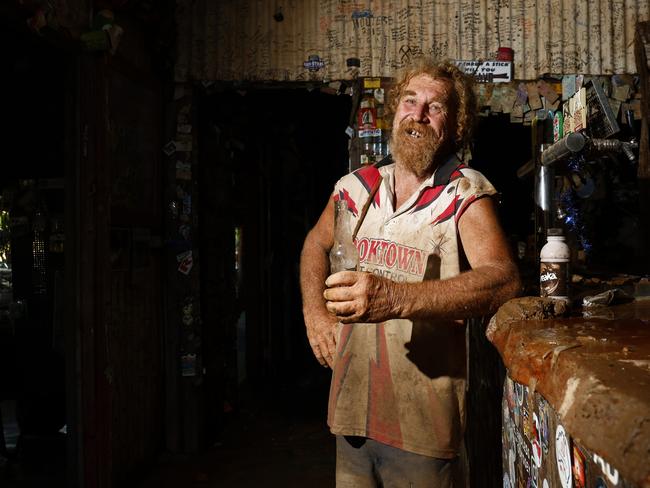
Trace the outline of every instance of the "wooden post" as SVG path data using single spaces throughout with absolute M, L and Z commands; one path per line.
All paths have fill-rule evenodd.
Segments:
M 639 219 L 642 236 L 642 245 L 643 253 L 640 272 L 650 273 L 650 257 L 648 249 L 650 245 L 650 231 L 646 224 L 650 219 L 650 142 L 648 121 L 650 116 L 650 84 L 647 53 L 650 48 L 650 22 L 646 21 L 637 23 L 635 37 L 635 60 L 640 79 L 640 84 L 642 116 L 642 120 L 639 150 L 638 170 L 639 206 Z
M 501 435 L 502 417 L 501 401 L 505 371 L 502 361 L 496 349 L 487 339 L 485 333 L 487 319 L 478 319 L 467 320 L 468 334 L 467 349 L 468 363 L 467 422 L 465 439 L 469 469 L 469 487 L 498 487 L 502 485 Z

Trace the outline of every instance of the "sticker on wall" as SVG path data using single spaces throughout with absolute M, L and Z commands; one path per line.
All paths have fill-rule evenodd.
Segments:
M 193 310 L 194 307 L 190 297 L 187 302 L 183 307 L 182 312 L 183 314 L 182 319 L 183 325 L 190 326 L 194 323 Z
M 185 275 L 189 274 L 193 266 L 193 262 L 192 251 L 191 250 L 178 254 L 176 257 L 179 264 L 177 269 L 181 273 Z
M 325 66 L 325 62 L 321 59 L 319 55 L 309 55 L 308 60 L 303 63 L 303 66 L 311 72 L 317 71 L 321 69 Z
M 561 425 L 557 425 L 555 440 L 556 459 L 559 477 L 563 488 L 572 488 L 572 476 L 571 455 L 569 439 L 564 429 Z
M 177 201 L 171 201 L 168 206 L 170 213 L 173 218 L 177 218 L 178 216 L 178 205 Z
M 177 124 L 177 132 L 180 134 L 191 134 L 192 130 L 192 125 L 190 124 Z
M 183 377 L 192 377 L 196 376 L 196 371 L 197 355 L 194 353 L 189 353 L 181 356 L 181 373 Z
M 191 228 L 190 226 L 186 224 L 181 224 L 178 228 L 179 235 L 186 241 L 190 241 L 191 233 Z
M 190 215 L 192 211 L 192 201 L 191 194 L 184 194 L 182 198 L 182 214 L 185 215 Z
M 187 180 L 185 181 L 191 180 L 192 174 L 191 167 L 191 163 L 185 163 L 181 161 L 176 161 L 176 170 L 175 174 L 177 179 L 182 180 Z
M 176 151 L 176 145 L 174 141 L 169 142 L 163 146 L 163 152 L 168 156 L 169 156 L 173 155 Z
M 184 139 L 186 138 L 181 139 L 181 137 L 187 137 L 192 138 L 190 137 L 192 136 L 188 136 L 178 135 L 179 139 L 178 140 L 174 141 L 176 149 L 176 151 L 181 152 L 188 152 L 192 151 L 192 140 L 190 139 L 191 140 Z

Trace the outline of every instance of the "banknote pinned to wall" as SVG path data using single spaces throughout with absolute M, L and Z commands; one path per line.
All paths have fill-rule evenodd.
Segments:
M 560 95 L 557 93 L 552 85 L 543 80 L 539 80 L 537 83 L 537 87 L 538 93 L 542 96 L 547 100 L 549 104 L 554 104 L 559 99 Z
M 569 99 L 576 91 L 576 75 L 565 75 L 562 79 L 562 100 L 565 101 Z
M 494 88 L 494 84 L 480 84 L 476 86 L 476 93 L 479 107 L 489 107 L 490 105 L 493 92 Z
M 543 105 L 538 89 L 538 83 L 534 82 L 527 82 L 526 86 L 528 94 L 528 103 L 531 110 L 536 110 L 541 109 Z
M 503 85 L 498 85 L 493 87 L 493 88 L 489 104 L 491 107 L 492 112 L 496 113 L 503 112 L 503 99 L 505 92 Z
M 517 99 L 517 90 L 514 84 L 511 83 L 507 85 L 503 85 L 503 94 L 502 98 L 503 110 L 504 113 L 510 113 Z

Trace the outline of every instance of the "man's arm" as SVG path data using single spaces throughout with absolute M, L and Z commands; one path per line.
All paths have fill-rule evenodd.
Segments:
M 324 291 L 327 309 L 343 323 L 355 323 L 360 322 L 375 323 L 394 318 L 435 318 L 460 319 L 479 316 L 495 312 L 500 305 L 518 294 L 520 287 L 518 271 L 510 252 L 507 241 L 498 221 L 492 198 L 481 198 L 470 205 L 459 220 L 459 233 L 471 270 L 449 279 L 439 280 L 427 280 L 416 283 L 397 283 L 370 273 L 342 272 L 330 276 L 325 282 L 329 288 Z
M 310 345 L 316 358 L 321 365 L 332 367 L 333 359 L 336 349 L 335 343 L 336 317 L 327 311 L 323 294 L 325 287 L 325 281 L 330 272 L 329 259 L 329 252 L 333 244 L 334 214 L 333 200 L 330 199 L 314 228 L 308 233 L 302 249 L 300 265 L 300 280 L 303 302 L 303 313 Z

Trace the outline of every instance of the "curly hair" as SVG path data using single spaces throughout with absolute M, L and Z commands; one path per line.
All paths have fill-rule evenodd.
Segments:
M 392 120 L 404 90 L 413 77 L 424 74 L 436 80 L 446 80 L 453 89 L 451 96 L 456 108 L 456 128 L 454 136 L 455 150 L 459 150 L 467 146 L 470 142 L 476 121 L 478 108 L 476 96 L 474 90 L 474 83 L 472 77 L 464 73 L 451 61 L 436 62 L 428 59 L 418 59 L 417 63 L 406 68 L 402 71 L 396 83 L 390 91 L 387 120 Z

